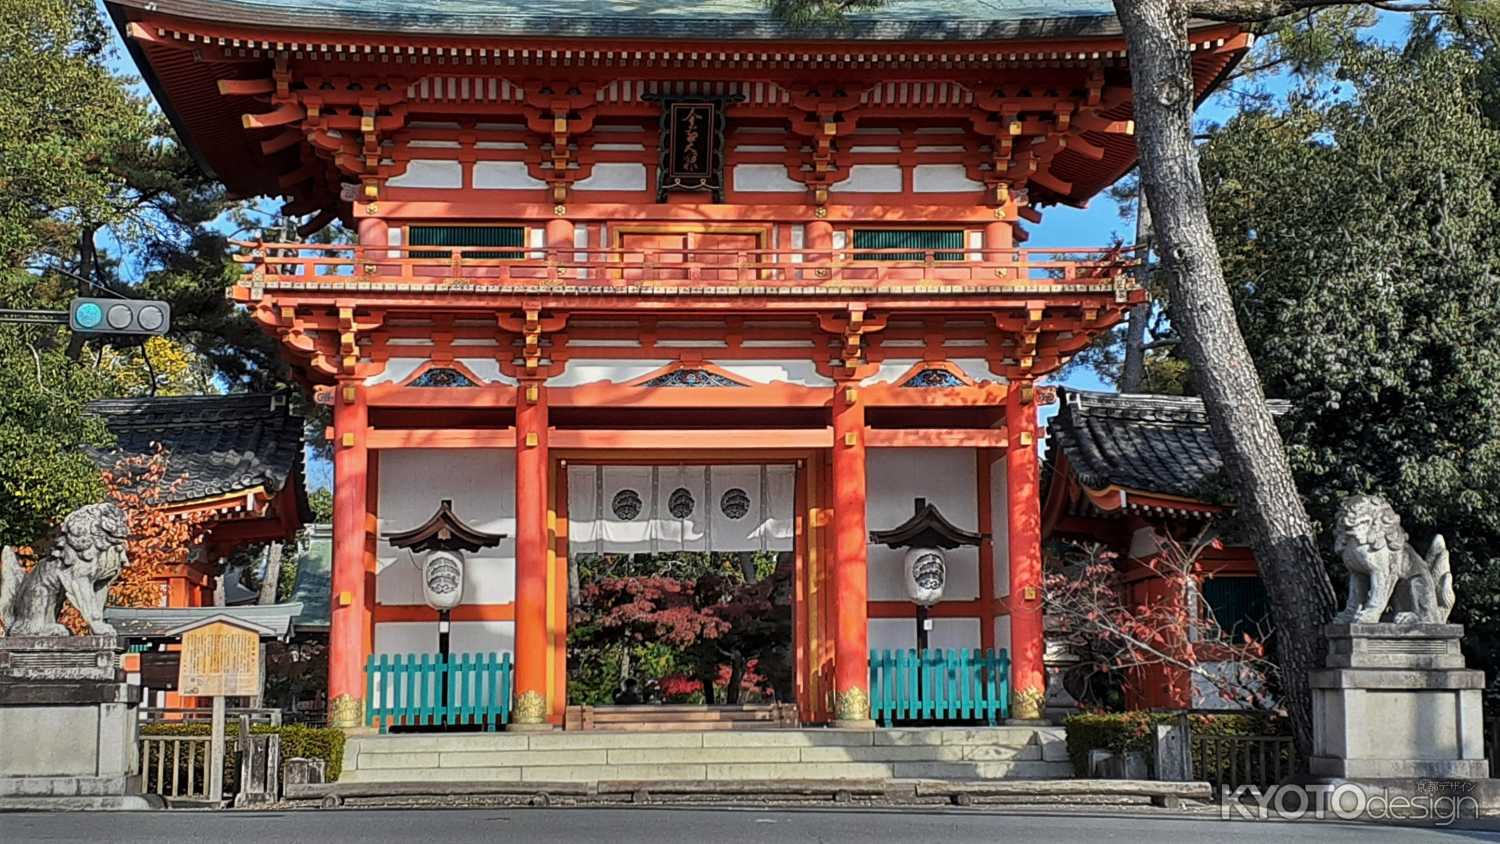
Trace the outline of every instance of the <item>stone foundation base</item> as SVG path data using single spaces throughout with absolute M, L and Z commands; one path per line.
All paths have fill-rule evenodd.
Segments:
M 1489 767 L 1486 759 L 1438 760 L 1344 759 L 1313 755 L 1309 760 L 1309 773 L 1319 777 L 1353 780 L 1382 779 L 1434 780 L 1439 779 L 1473 781 L 1489 778 Z
M 84 797 L 0 797 L 0 812 L 7 811 L 146 811 L 165 808 L 165 804 L 154 795 L 124 795 L 118 796 Z
M 1314 745 L 1308 768 L 1313 776 L 1364 781 L 1436 779 L 1481 780 L 1490 776 L 1484 753 L 1481 696 L 1485 683 L 1483 672 L 1465 669 L 1457 648 L 1463 629 L 1456 625 L 1357 624 L 1328 626 L 1325 631 L 1330 643 L 1327 668 L 1309 673 L 1313 697 Z
M 525 732 L 529 733 L 538 732 L 549 732 L 558 728 L 549 722 L 533 723 L 517 723 L 513 722 L 505 726 L 508 732 Z
M 152 800 L 132 794 L 137 755 L 136 730 L 141 688 L 127 684 L 118 669 L 120 645 L 114 637 L 0 638 L 0 809 L 153 809 Z
M 877 723 L 872 719 L 833 719 L 829 722 L 831 727 L 839 729 L 849 729 L 872 730 L 876 729 Z

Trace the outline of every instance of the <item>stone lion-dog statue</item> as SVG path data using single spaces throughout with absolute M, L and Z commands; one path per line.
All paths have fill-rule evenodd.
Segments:
M 4 623 L 5 635 L 43 637 L 70 636 L 72 631 L 57 621 L 65 599 L 76 607 L 94 635 L 113 635 L 116 631 L 102 618 L 109 588 L 127 564 L 128 523 L 122 511 L 112 503 L 82 506 L 67 516 L 48 554 L 28 573 L 22 569 L 13 548 L 0 549 L 0 622 Z
M 1340 506 L 1336 524 L 1337 534 L 1334 547 L 1349 573 L 1348 597 L 1344 610 L 1333 618 L 1335 623 L 1374 623 L 1389 621 L 1399 624 L 1446 623 L 1455 601 L 1448 551 L 1443 536 L 1435 536 L 1424 558 L 1409 544 L 1399 516 L 1384 498 L 1374 495 L 1356 495 L 1345 499 Z

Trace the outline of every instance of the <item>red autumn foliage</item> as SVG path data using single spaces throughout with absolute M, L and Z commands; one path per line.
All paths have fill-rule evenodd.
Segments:
M 1144 562 L 1162 582 L 1159 598 L 1132 605 L 1124 603 L 1116 554 L 1099 545 L 1077 546 L 1078 555 L 1066 572 L 1050 574 L 1045 581 L 1046 610 L 1081 653 L 1093 654 L 1098 670 L 1131 672 L 1150 666 L 1166 666 L 1175 697 L 1192 700 L 1205 685 L 1223 700 L 1260 709 L 1274 709 L 1277 703 L 1269 696 L 1277 668 L 1267 657 L 1262 637 L 1222 629 L 1207 602 L 1198 598 L 1205 575 L 1198 561 L 1206 549 L 1223 547 L 1219 539 L 1206 531 L 1187 545 L 1171 536 L 1157 536 L 1158 553 Z

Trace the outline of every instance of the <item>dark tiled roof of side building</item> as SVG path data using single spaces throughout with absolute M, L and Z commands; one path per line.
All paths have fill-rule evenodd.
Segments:
M 1056 463 L 1058 453 L 1066 455 L 1069 466 L 1081 485 L 1097 490 L 1114 486 L 1136 491 L 1211 501 L 1224 486 L 1223 463 L 1210 431 L 1201 398 L 1159 395 L 1098 393 L 1059 388 L 1060 411 L 1049 423 L 1050 461 Z M 1270 401 L 1273 413 L 1279 415 L 1291 409 L 1286 401 Z
M 304 473 L 303 420 L 290 412 L 283 394 L 239 394 L 222 396 L 199 396 L 101 400 L 91 403 L 88 408 L 102 417 L 119 442 L 115 449 L 97 451 L 92 455 L 101 468 L 111 468 L 124 456 L 152 454 L 157 442 L 168 452 L 168 478 L 185 478 L 168 497 L 174 502 L 194 501 L 262 487 L 273 496 L 289 482 L 296 484 L 296 499 L 304 520 L 310 519 L 303 482 Z

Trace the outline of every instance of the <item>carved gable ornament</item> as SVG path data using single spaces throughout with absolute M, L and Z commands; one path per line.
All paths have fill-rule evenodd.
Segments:
M 695 95 L 673 96 L 647 95 L 644 99 L 658 101 L 661 107 L 660 124 L 661 133 L 657 201 L 665 203 L 669 192 L 711 192 L 714 203 L 723 203 L 724 181 L 723 175 L 726 120 L 725 112 L 727 104 L 743 100 L 742 96 L 736 95 Z

